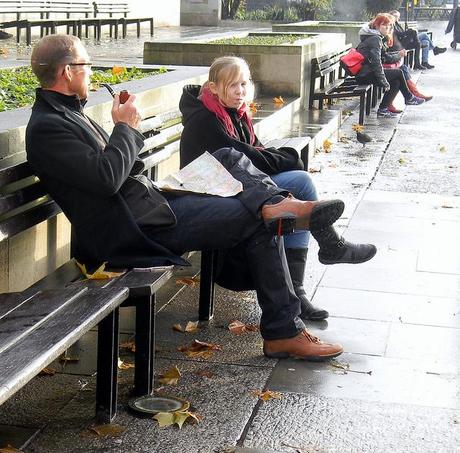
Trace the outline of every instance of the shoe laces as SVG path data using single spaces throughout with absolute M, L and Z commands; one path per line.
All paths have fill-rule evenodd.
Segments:
M 302 333 L 303 337 L 304 336 L 310 341 L 317 344 L 321 344 L 322 342 L 319 338 L 313 335 L 305 329 Z
M 341 248 L 345 247 L 346 243 L 345 245 L 345 240 L 341 237 L 337 243 L 337 247 L 340 248 Z

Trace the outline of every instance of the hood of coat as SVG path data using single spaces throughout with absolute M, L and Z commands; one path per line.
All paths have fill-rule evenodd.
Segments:
M 359 31 L 359 36 L 361 40 L 362 40 L 370 36 L 374 36 L 383 37 L 380 32 L 380 31 L 376 29 L 370 28 L 369 24 L 365 24 Z
M 179 108 L 182 114 L 182 122 L 184 126 L 195 113 L 201 112 L 205 109 L 204 105 L 198 97 L 200 93 L 201 87 L 200 85 L 188 85 L 184 86 L 182 95 L 179 104 Z

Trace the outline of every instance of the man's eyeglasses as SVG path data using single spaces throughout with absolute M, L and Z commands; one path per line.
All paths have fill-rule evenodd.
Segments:
M 93 63 L 91 62 L 80 62 L 78 63 L 68 63 L 69 66 L 86 66 L 91 67 Z

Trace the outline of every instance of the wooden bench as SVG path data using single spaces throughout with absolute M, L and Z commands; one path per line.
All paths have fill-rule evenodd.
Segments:
M 375 96 L 372 84 L 362 85 L 358 85 L 354 77 L 349 77 L 345 75 L 340 65 L 340 57 L 346 54 L 351 47 L 349 43 L 345 48 L 312 59 L 311 64 L 311 74 L 309 98 L 309 109 L 313 108 L 315 101 L 318 101 L 318 108 L 323 110 L 325 101 L 329 104 L 335 99 L 355 97 L 359 97 L 359 124 L 364 124 L 364 114 L 369 115 L 371 106 L 375 106 Z
M 149 23 L 150 29 L 150 35 L 154 36 L 154 22 L 153 17 L 137 17 L 133 18 L 128 16 L 130 11 L 128 2 L 117 2 L 102 0 L 97 0 L 93 2 L 94 8 L 94 18 L 99 17 L 102 15 L 107 15 L 116 22 L 114 22 L 116 29 L 118 29 L 118 25 L 122 25 L 122 37 L 126 39 L 128 25 L 136 24 L 137 30 L 137 37 L 140 38 L 141 28 L 141 23 L 145 22 Z M 111 37 L 112 35 L 112 29 L 111 31 Z

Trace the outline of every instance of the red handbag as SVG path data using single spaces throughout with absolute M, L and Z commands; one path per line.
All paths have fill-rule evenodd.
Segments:
M 362 68 L 365 57 L 358 51 L 354 48 L 351 48 L 348 53 L 340 58 L 341 66 L 349 76 L 353 76 L 359 73 Z

